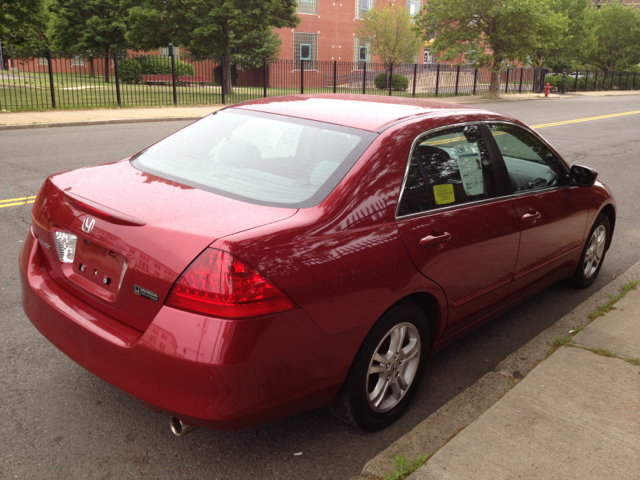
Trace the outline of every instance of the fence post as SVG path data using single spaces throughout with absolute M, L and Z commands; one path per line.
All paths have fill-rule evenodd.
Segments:
M 436 73 L 435 95 L 436 96 L 438 96 L 439 90 L 440 64 L 437 64 Z
M 0 71 L 4 70 L 3 64 L 4 66 L 4 60 L 2 50 L 2 43 L 0 40 Z
M 460 70 L 460 64 L 458 64 L 457 67 L 456 79 L 455 90 L 454 95 L 458 95 L 459 82 Z
M 48 67 L 49 73 L 50 91 L 51 95 L 52 107 L 54 109 L 56 108 L 56 104 L 54 84 L 53 74 L 52 57 L 51 52 L 52 51 L 48 50 L 47 55 Z
M 175 58 L 174 53 L 174 49 L 172 45 L 169 46 L 169 51 L 171 60 L 172 74 L 172 81 L 173 99 L 174 105 L 177 105 L 177 94 L 176 77 Z
M 300 89 L 300 93 L 303 94 L 304 94 L 304 64 L 305 60 L 300 60 L 301 64 L 301 72 L 300 83 L 301 81 Z
M 476 93 L 477 82 L 478 72 L 478 67 L 475 68 L 474 78 L 473 91 L 472 93 L 475 97 Z
M 334 60 L 334 64 L 333 81 L 333 93 L 335 94 L 337 91 L 337 61 Z
M 635 71 L 634 74 L 632 84 L 632 89 L 636 88 L 635 87 L 636 73 Z
M 621 84 L 622 78 L 622 73 L 624 72 L 620 71 L 619 78 L 619 83 L 618 90 L 621 90 L 621 88 L 622 82 Z
M 364 64 L 363 73 L 363 82 L 362 93 L 363 95 L 366 94 L 366 77 L 367 67 L 367 63 L 365 60 Z
M 598 90 L 597 89 L 597 82 L 598 74 L 598 70 L 596 70 L 594 81 L 594 91 Z
M 390 74 L 388 88 L 388 92 L 389 96 L 392 96 L 392 92 L 393 74 L 393 64 L 392 62 L 390 69 Z
M 588 89 L 588 78 L 589 72 L 587 69 L 585 72 L 585 93 Z
M 417 71 L 418 63 L 416 63 L 415 62 L 414 67 L 413 84 L 412 95 L 415 99 L 416 93 L 416 89 L 417 75 Z
M 118 63 L 117 52 L 114 51 L 113 55 L 114 59 L 114 70 L 115 76 L 116 90 L 117 102 L 119 107 L 121 107 L 121 94 L 120 87 L 119 70 Z
M 225 71 L 225 56 L 223 53 L 220 58 L 220 70 L 221 92 L 221 101 L 223 105 L 226 104 L 225 91 L 225 83 L 224 79 Z
M 521 67 L 521 73 L 520 77 L 518 93 L 522 93 L 522 87 L 523 79 L 524 67 Z
M 626 86 L 625 90 L 628 90 L 629 88 L 629 80 L 630 72 L 627 72 L 626 82 Z
M 267 94 L 267 62 L 266 58 L 267 57 L 263 58 L 263 96 L 265 99 L 268 95 Z
M 576 70 L 575 75 L 575 92 L 579 91 L 578 90 L 578 76 L 579 72 L 577 68 Z

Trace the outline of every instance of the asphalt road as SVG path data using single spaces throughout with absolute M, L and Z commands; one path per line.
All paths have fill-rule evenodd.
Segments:
M 431 359 L 420 389 L 407 413 L 394 425 L 378 433 L 364 433 L 336 421 L 325 408 L 239 432 L 219 432 L 201 429 L 181 439 L 169 433 L 167 414 L 155 414 L 80 367 L 57 350 L 33 328 L 21 309 L 17 261 L 21 243 L 30 225 L 30 205 L 0 208 L 0 457 L 0 478 L 112 478 L 329 479 L 350 478 L 359 473 L 364 463 L 493 368 L 499 361 L 555 322 L 640 258 L 640 210 L 638 206 L 639 187 L 640 114 L 539 129 L 569 162 L 592 166 L 615 192 L 619 209 L 614 241 L 595 286 L 578 292 L 563 284 L 557 284 L 471 334 Z M 156 123 L 0 131 L 0 200 L 36 194 L 47 174 L 124 158 L 189 122 Z M 640 96 L 491 103 L 482 107 L 510 114 L 532 125 L 635 110 L 640 110 Z

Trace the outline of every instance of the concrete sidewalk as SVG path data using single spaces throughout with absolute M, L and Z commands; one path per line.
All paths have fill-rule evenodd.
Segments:
M 596 319 L 571 339 L 568 330 L 564 341 L 568 342 L 535 368 L 501 399 L 433 455 L 426 464 L 409 476 L 408 480 L 455 479 L 580 479 L 640 479 L 640 289 L 631 289 L 608 313 Z
M 118 123 L 128 123 L 198 119 L 222 108 L 222 105 L 209 105 L 211 106 L 185 107 L 120 108 L 110 109 L 26 111 L 22 112 L 6 112 L 0 113 L 0 129 L 25 128 L 38 128 L 56 126 L 94 125 Z
M 222 105 L 212 105 L 208 106 L 180 107 L 169 106 L 163 107 L 72 110 L 60 110 L 9 112 L 0 112 L 0 130 L 30 128 L 42 128 L 59 126 L 98 125 L 103 124 L 147 122 L 197 119 L 225 107 Z M 609 92 L 585 92 L 563 95 L 551 94 L 545 99 L 544 95 L 528 93 L 518 94 L 502 94 L 498 100 L 493 100 L 483 95 L 450 97 L 444 96 L 427 98 L 443 102 L 469 105 L 494 101 L 548 100 L 569 99 L 575 96 L 606 96 L 639 95 L 640 91 L 611 91 Z

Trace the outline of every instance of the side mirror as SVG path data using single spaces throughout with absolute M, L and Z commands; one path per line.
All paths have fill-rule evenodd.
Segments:
M 593 186 L 596 180 L 597 176 L 597 171 L 583 166 L 577 165 L 573 165 L 570 170 L 570 184 L 575 186 L 584 187 L 589 187 Z

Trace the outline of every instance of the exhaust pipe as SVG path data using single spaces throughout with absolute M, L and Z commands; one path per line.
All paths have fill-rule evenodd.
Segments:
M 198 426 L 190 425 L 184 423 L 177 418 L 172 416 L 170 419 L 170 427 L 173 434 L 180 437 L 185 435 L 199 428 Z

